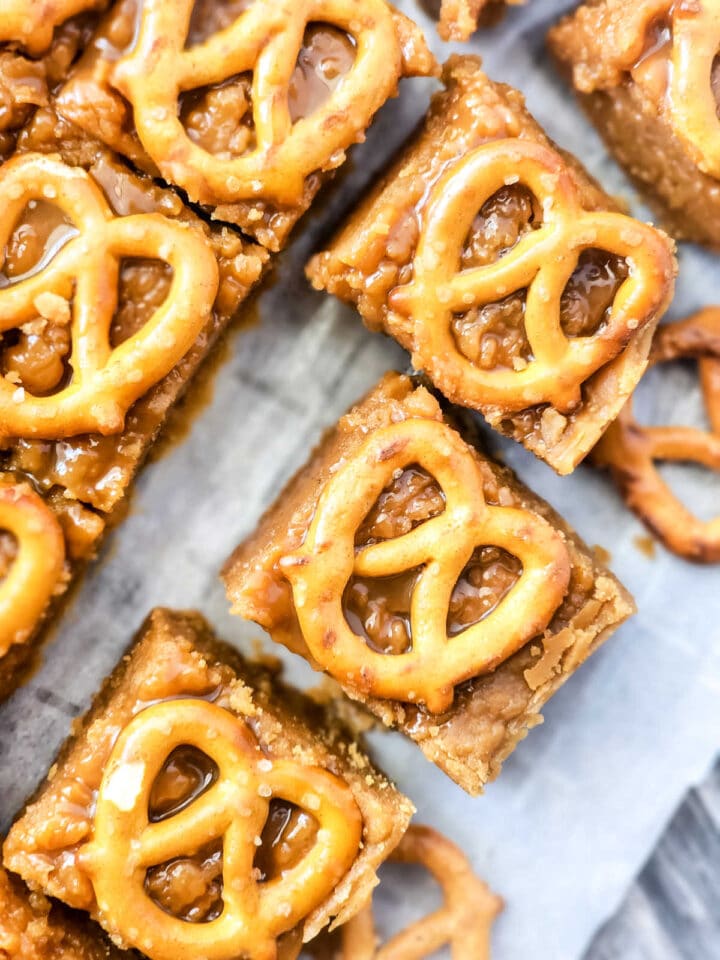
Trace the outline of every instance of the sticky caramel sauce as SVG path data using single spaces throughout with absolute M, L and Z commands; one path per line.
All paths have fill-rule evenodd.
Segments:
M 507 369 L 521 371 L 534 357 L 524 328 L 527 291 L 523 289 L 500 296 L 496 302 L 472 308 L 453 318 L 452 329 L 458 349 L 469 360 L 484 370 Z M 462 270 L 482 267 L 496 262 L 514 248 L 520 240 L 542 224 L 542 217 L 536 200 L 524 185 L 509 185 L 495 193 L 481 208 L 466 239 L 461 262 Z M 567 337 L 591 336 L 596 333 L 607 319 L 617 291 L 629 274 L 624 259 L 600 250 L 590 249 L 583 251 L 561 297 L 560 316 L 561 326 Z
M 145 886 L 148 896 L 166 912 L 187 922 L 204 923 L 217 918 L 222 913 L 223 859 L 222 841 L 216 840 L 190 855 L 176 858 L 150 868 L 147 872 Z M 280 876 L 293 867 L 310 851 L 316 839 L 318 824 L 312 815 L 284 801 L 274 799 L 270 802 L 268 817 L 261 836 L 253 839 L 257 847 L 254 863 L 257 882 L 262 883 Z M 153 822 L 169 819 L 188 807 L 212 786 L 218 775 L 217 767 L 210 758 L 193 747 L 184 746 L 175 750 L 166 761 L 152 788 L 149 807 L 149 820 Z
M 393 655 L 408 653 L 412 648 L 411 608 L 413 593 L 423 569 L 415 568 L 394 576 L 375 578 L 351 577 L 344 594 L 343 607 L 348 626 L 376 652 Z M 523 571 L 520 562 L 504 550 L 489 545 L 478 547 L 462 572 L 450 598 L 446 626 L 448 636 L 455 636 L 487 617 L 512 589 Z M 406 534 L 423 522 L 442 513 L 446 501 L 435 480 L 417 466 L 411 466 L 403 471 L 382 493 L 368 515 L 356 538 L 356 548 Z

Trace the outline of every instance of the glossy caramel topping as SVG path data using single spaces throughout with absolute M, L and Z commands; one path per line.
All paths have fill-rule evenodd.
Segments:
M 101 921 L 117 940 L 140 950 L 152 960 L 177 960 L 181 957 L 203 956 L 208 960 L 262 960 L 275 955 L 278 938 L 295 927 L 327 898 L 357 856 L 362 834 L 362 818 L 348 784 L 326 770 L 294 760 L 272 759 L 263 754 L 247 723 L 221 707 L 200 698 L 165 701 L 140 711 L 115 741 L 97 797 L 92 838 L 79 854 L 84 868 L 91 877 Z
M 334 960 L 419 960 L 436 956 L 443 947 L 449 947 L 457 960 L 490 960 L 492 926 L 504 904 L 473 871 L 469 861 L 457 846 L 429 826 L 411 825 L 391 858 L 396 862 L 420 866 L 429 872 L 440 886 L 443 902 L 439 908 L 397 933 L 382 945 L 378 945 L 371 905 L 361 914 L 342 927 L 340 933 L 341 947 Z
M 7 210 L 5 232 L 0 231 L 0 247 L 6 258 L 5 288 L 0 287 L 0 324 L 10 356 L 2 358 L 6 376 L 0 383 L 0 436 L 53 439 L 94 431 L 108 435 L 122 431 L 127 410 L 184 357 L 207 323 L 219 288 L 218 264 L 202 233 L 155 214 L 115 217 L 94 180 L 85 171 L 38 154 L 18 155 L 0 169 L 0 198 Z M 122 318 L 115 317 L 120 269 L 127 256 L 162 261 L 173 274 L 165 297 L 143 327 L 126 338 Z M 50 208 L 37 202 L 42 198 L 53 201 Z M 148 287 L 148 301 L 156 294 Z M 69 358 L 68 336 L 73 340 Z
M 183 1 L 170 7 L 159 0 L 144 0 L 141 9 L 133 8 L 138 29 L 129 45 L 127 28 L 120 41 L 127 45 L 120 60 L 108 55 L 110 85 L 130 102 L 134 125 L 143 148 L 166 178 L 184 188 L 192 200 L 213 204 L 260 198 L 287 205 L 301 202 L 307 177 L 319 170 L 331 169 L 341 162 L 344 150 L 364 131 L 374 113 L 392 93 L 405 67 L 405 45 L 410 27 L 381 0 L 348 0 L 338 4 L 299 0 L 260 0 L 222 5 Z M 413 37 L 418 58 L 424 71 L 433 69 L 432 59 L 418 39 Z M 133 145 L 124 142 L 123 148 L 133 155 Z
M 412 276 L 389 293 L 389 305 L 412 330 L 411 346 L 415 365 L 426 372 L 451 400 L 481 409 L 491 407 L 514 413 L 545 403 L 566 415 L 582 404 L 582 384 L 621 353 L 635 332 L 653 318 L 672 269 L 671 253 L 665 240 L 649 227 L 617 213 L 584 210 L 573 178 L 561 156 L 544 146 L 517 137 L 481 145 L 447 168 L 420 209 L 420 230 L 412 264 Z
M 720 563 L 720 515 L 704 523 L 678 499 L 659 473 L 657 463 L 662 461 L 696 463 L 720 474 L 720 308 L 712 307 L 701 311 L 680 322 L 660 327 L 656 334 L 651 355 L 651 365 L 687 358 L 697 359 L 700 384 L 710 427 L 709 431 L 683 426 L 642 426 L 634 418 L 632 402 L 628 402 L 593 452 L 596 462 L 611 469 L 614 478 L 628 505 L 671 551 L 689 560 L 707 563 Z
M 0 18 L 0 42 L 5 41 L 18 43 L 34 56 L 42 54 L 52 43 L 54 29 L 80 12 L 102 8 L 107 0 L 31 0 L 3 0 L 2 16 Z
M 279 567 L 292 586 L 295 609 L 304 640 L 316 661 L 337 679 L 368 696 L 423 704 L 430 713 L 440 713 L 452 706 L 456 685 L 493 669 L 546 627 L 564 598 L 571 572 L 564 542 L 543 519 L 530 511 L 487 504 L 478 465 L 471 451 L 447 425 L 434 420 L 410 419 L 373 431 L 354 453 L 347 456 L 323 487 L 313 519 L 301 548 L 279 560 Z M 403 504 L 410 504 L 410 518 L 402 518 Z

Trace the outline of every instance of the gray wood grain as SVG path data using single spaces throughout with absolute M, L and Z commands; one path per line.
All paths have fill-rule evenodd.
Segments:
M 583 960 L 720 960 L 720 759 L 700 788 L 691 790 L 673 817 L 658 845 L 631 888 L 618 912 L 598 931 Z

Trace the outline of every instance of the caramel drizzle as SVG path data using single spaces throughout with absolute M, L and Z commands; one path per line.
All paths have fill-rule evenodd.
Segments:
M 266 758 L 246 723 L 215 704 L 192 698 L 159 703 L 137 714 L 118 738 L 106 767 L 97 800 L 92 839 L 80 852 L 81 863 L 91 877 L 97 900 L 99 917 L 111 933 L 155 960 L 202 956 L 206 960 L 235 960 L 239 955 L 252 960 L 271 960 L 275 955 L 277 937 L 299 924 L 327 898 L 357 857 L 362 835 L 362 818 L 349 785 L 328 771 L 293 760 Z M 191 854 L 217 840 L 222 840 L 223 910 L 216 919 L 193 924 L 165 912 L 148 895 L 145 883 L 148 869 L 171 859 Z M 261 836 L 272 798 L 280 798 L 309 813 L 319 824 L 314 844 L 297 863 L 261 884 L 254 870 L 255 838 Z M 203 793 L 176 813 L 152 822 L 149 813 L 153 785 L 170 754 L 180 746 L 193 747 L 207 755 L 217 767 L 217 777 Z
M 545 628 L 562 601 L 569 582 L 570 566 L 565 542 L 544 519 L 525 509 L 490 506 L 485 501 L 481 476 L 471 451 L 451 428 L 439 421 L 412 419 L 375 431 L 355 453 L 347 458 L 323 488 L 305 542 L 297 552 L 280 560 L 280 567 L 292 586 L 295 608 L 304 639 L 316 661 L 336 679 L 373 697 L 423 703 L 431 713 L 441 713 L 452 705 L 456 684 L 494 669 Z M 411 650 L 391 656 L 371 649 L 349 626 L 343 610 L 343 594 L 351 577 L 388 577 L 421 567 L 412 597 L 410 616 Z M 414 464 L 435 478 L 445 498 L 445 510 L 403 535 L 355 549 L 356 533 L 384 489 L 397 473 Z M 448 611 L 453 589 L 477 546 L 496 545 L 519 559 L 523 570 L 512 589 L 483 620 L 448 638 Z
M 595 449 L 594 459 L 600 465 L 609 467 L 626 503 L 669 550 L 687 559 L 707 563 L 720 563 L 720 516 L 705 523 L 689 511 L 666 484 L 656 466 L 656 461 L 695 462 L 720 473 L 720 307 L 705 308 L 681 322 L 661 327 L 656 335 L 650 360 L 652 365 L 681 358 L 697 358 L 701 388 L 711 427 L 710 432 L 685 426 L 643 427 L 634 418 L 632 401 L 628 402 Z
M 145 149 L 166 178 L 182 186 L 194 201 L 213 203 L 262 198 L 289 205 L 301 202 L 307 177 L 313 172 L 339 165 L 345 149 L 361 134 L 378 108 L 393 93 L 397 78 L 402 72 L 402 52 L 395 16 L 384 0 L 257 0 L 228 26 L 189 49 L 185 49 L 194 0 L 179 0 L 171 5 L 162 0 L 144 0 L 138 38 L 133 50 L 110 68 L 110 82 L 131 102 L 136 130 Z M 182 93 L 253 72 L 252 105 L 255 143 L 241 156 L 227 159 L 212 155 L 190 139 L 178 116 L 177 104 Z M 351 36 L 356 48 L 355 63 L 324 103 L 309 116 L 293 121 L 289 92 L 307 26 L 319 22 L 333 25 Z
M 450 946 L 453 960 L 490 960 L 492 926 L 504 904 L 473 871 L 470 863 L 458 847 L 438 832 L 427 826 L 413 825 L 408 830 L 391 858 L 397 862 L 420 865 L 430 872 L 441 888 L 444 902 L 440 908 L 378 946 L 371 905 L 341 928 L 341 948 L 337 960 L 420 960 L 433 955 L 444 946 Z
M 0 657 L 4 656 L 12 645 L 25 642 L 34 631 L 55 591 L 63 574 L 65 559 L 65 542 L 60 524 L 50 508 L 28 485 L 1 482 L 0 487 L 0 530 L 9 532 L 16 540 L 17 551 L 4 578 L 0 580 Z
M 29 390 L 5 379 L 0 380 L 0 436 L 55 439 L 91 432 L 106 434 L 121 432 L 128 408 L 170 371 L 189 350 L 208 321 L 218 288 L 218 264 L 200 232 L 154 213 L 115 218 L 98 186 L 84 170 L 69 167 L 51 157 L 29 154 L 12 160 L 0 168 L 0 203 L 4 213 L 0 233 L 0 250 L 5 248 L 18 218 L 31 200 L 52 200 L 75 226 L 78 234 L 67 241 L 48 263 L 0 289 L 0 334 L 36 319 L 48 301 L 65 311 L 72 333 L 71 376 L 67 384 L 50 396 L 34 396 Z M 165 261 L 174 272 L 167 299 L 140 330 L 112 349 L 109 333 L 116 305 L 120 265 L 126 256 Z
M 522 139 L 505 139 L 481 146 L 454 164 L 437 183 L 423 212 L 420 237 L 413 265 L 413 281 L 392 291 L 389 304 L 413 324 L 413 363 L 441 384 L 449 398 L 475 408 L 491 405 L 513 412 L 546 402 L 566 414 L 580 406 L 582 383 L 622 351 L 632 337 L 656 315 L 673 265 L 668 242 L 654 229 L 618 213 L 583 210 L 572 176 L 561 156 L 544 146 Z M 526 290 L 525 329 L 531 352 L 528 362 L 518 369 L 482 370 L 459 351 L 452 332 L 453 316 L 496 301 L 515 291 Z M 508 182 L 508 177 L 532 190 L 543 211 L 542 224 L 526 234 L 496 263 L 460 271 L 461 254 L 477 210 Z M 572 338 L 565 335 L 561 323 L 561 298 L 583 251 L 594 247 L 626 259 L 630 273 L 618 290 L 606 320 L 594 335 Z

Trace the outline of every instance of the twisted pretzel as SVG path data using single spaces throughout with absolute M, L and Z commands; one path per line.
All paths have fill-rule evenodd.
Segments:
M 44 501 L 26 484 L 12 484 L 0 483 L 0 529 L 13 535 L 17 543 L 17 552 L 4 578 L 0 580 L 0 657 L 4 656 L 12 645 L 24 642 L 31 634 L 41 617 L 57 586 L 63 572 L 65 559 L 65 541 L 59 522 Z
M 257 0 L 228 27 L 189 49 L 184 49 L 194 0 L 144 0 L 138 39 L 133 51 L 110 68 L 110 81 L 132 103 L 135 126 L 142 144 L 167 179 L 182 186 L 194 201 L 213 203 L 263 198 L 290 205 L 301 201 L 307 176 L 326 167 L 334 154 L 345 149 L 364 130 L 375 112 L 392 93 L 402 70 L 402 52 L 396 29 L 395 16 L 384 0 Z M 228 158 L 212 155 L 190 139 L 178 116 L 177 103 L 182 93 L 253 71 L 252 106 L 256 145 L 240 157 Z M 356 46 L 355 64 L 322 107 L 293 124 L 289 104 L 290 83 L 309 22 L 331 23 L 351 36 Z
M 103 5 L 104 0 L 3 0 L 0 22 L 0 41 L 20 43 L 32 56 L 40 55 L 50 46 L 55 28 L 71 17 L 86 10 L 96 9 Z
M 650 25 L 661 18 L 669 24 L 672 37 L 669 57 L 671 66 L 667 78 L 667 88 L 661 91 L 661 106 L 668 109 L 672 126 L 701 170 L 716 178 L 720 178 L 720 121 L 717 114 L 717 106 L 711 82 L 714 61 L 720 50 L 720 7 L 715 0 L 697 0 L 691 3 L 672 2 L 668 0 L 646 0 L 630 13 L 635 18 L 634 30 L 635 44 L 644 43 Z M 637 62 L 631 72 L 635 81 L 642 84 L 652 84 L 653 76 L 643 69 L 642 49 Z
M 631 400 L 626 404 L 617 420 L 612 424 L 595 449 L 594 459 L 600 465 L 609 467 L 626 503 L 672 552 L 691 560 L 709 563 L 720 562 L 720 515 L 709 522 L 702 522 L 688 510 L 665 483 L 655 465 L 657 461 L 695 462 L 720 473 L 720 308 L 706 308 L 680 322 L 661 327 L 656 335 L 650 360 L 651 365 L 683 358 L 697 358 L 701 387 L 711 426 L 710 433 L 690 426 L 644 427 L 635 422 Z
M 475 873 L 461 850 L 444 836 L 427 826 L 414 825 L 409 828 L 391 858 L 397 862 L 417 864 L 426 868 L 433 876 L 443 891 L 444 902 L 441 908 L 426 916 L 392 938 L 380 947 L 376 947 L 376 937 L 371 906 L 340 929 L 342 947 L 336 960 L 421 960 L 432 955 L 446 945 L 450 946 L 453 960 L 489 960 L 492 925 L 504 904 Z
M 409 318 L 413 326 L 413 356 L 415 365 L 437 380 L 448 398 L 476 407 L 496 405 L 513 412 L 546 402 L 565 413 L 580 405 L 582 382 L 615 357 L 659 307 L 671 263 L 666 241 L 653 229 L 616 212 L 585 211 L 564 160 L 547 147 L 522 139 L 505 139 L 481 146 L 454 164 L 437 183 L 424 210 L 412 281 L 390 293 L 391 307 Z M 524 369 L 480 369 L 459 352 L 451 328 L 453 315 L 503 299 L 507 294 L 526 289 L 525 328 L 532 355 Z M 484 203 L 508 182 L 509 170 L 513 180 L 529 187 L 543 208 L 542 224 L 521 238 L 515 246 L 493 264 L 460 271 L 461 253 L 475 216 Z M 560 299 L 584 249 L 598 248 L 625 258 L 631 271 L 617 293 L 608 321 L 592 336 L 568 338 L 561 329 Z
M 22 212 L 32 199 L 51 199 L 73 223 L 77 233 L 49 262 L 0 289 L 0 333 L 16 328 L 38 316 L 37 299 L 48 292 L 67 301 L 72 300 L 72 377 L 69 383 L 50 396 L 35 396 L 5 379 L 0 379 L 0 435 L 55 439 L 87 432 L 116 433 L 123 429 L 125 414 L 131 405 L 180 361 L 206 325 L 218 287 L 218 269 L 214 256 L 198 232 L 155 213 L 116 218 L 97 185 L 84 170 L 69 167 L 50 157 L 29 154 L 12 160 L 0 168 L 0 205 L 4 212 L 0 228 L 0 250 L 4 249 Z M 110 329 L 116 305 L 120 264 L 124 257 L 144 257 L 163 260 L 173 268 L 173 278 L 167 299 L 143 328 L 113 349 L 110 345 Z
M 216 705 L 200 700 L 185 699 L 161 703 L 141 711 L 121 733 L 106 768 L 98 796 L 92 841 L 82 849 L 82 861 L 91 876 L 102 920 L 116 934 L 154 960 L 177 960 L 181 957 L 202 957 L 206 960 L 275 960 L 277 936 L 293 928 L 327 898 L 356 858 L 362 834 L 362 819 L 349 787 L 328 771 L 287 760 L 267 760 L 246 723 Z M 223 843 L 223 911 L 217 919 L 195 924 L 167 914 L 149 898 L 144 885 L 148 869 L 174 858 L 191 854 L 219 838 Z M 272 797 L 280 797 L 311 813 L 319 825 L 315 844 L 299 863 L 260 885 L 253 874 L 256 837 L 262 834 Z M 216 782 L 180 812 L 156 822 L 150 822 L 148 810 L 153 784 L 169 755 L 179 746 L 194 746 L 213 760 L 219 772 Z
M 439 421 L 412 419 L 377 430 L 333 475 L 323 490 L 304 544 L 294 555 L 282 558 L 281 567 L 292 586 L 295 606 L 303 636 L 315 660 L 335 678 L 377 698 L 422 702 L 431 713 L 441 713 L 452 705 L 456 684 L 492 670 L 545 628 L 565 595 L 569 577 L 569 561 L 564 541 L 543 518 L 523 509 L 490 506 L 485 502 L 481 477 L 472 453 L 453 430 Z M 371 578 L 390 576 L 422 566 L 411 602 L 412 650 L 395 656 L 375 652 L 347 625 L 342 606 L 344 590 L 352 575 Z M 355 534 L 375 502 L 396 473 L 411 465 L 418 465 L 434 477 L 444 493 L 445 511 L 402 536 L 355 550 Z M 521 560 L 524 570 L 514 587 L 489 615 L 451 639 L 447 634 L 447 615 L 453 589 L 477 546 L 500 546 Z

